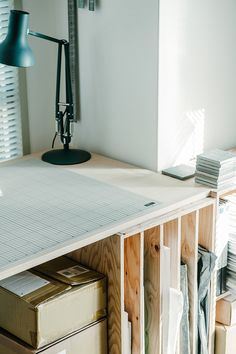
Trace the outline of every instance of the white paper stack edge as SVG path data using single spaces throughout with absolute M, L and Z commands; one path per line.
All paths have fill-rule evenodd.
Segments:
M 216 221 L 216 226 L 215 249 L 215 253 L 217 257 L 216 267 L 217 269 L 216 294 L 217 296 L 220 295 L 226 291 L 226 275 L 228 259 L 228 253 L 229 231 L 229 201 L 224 199 L 220 198 L 218 208 L 218 217 Z
M 215 149 L 199 155 L 198 154 L 197 158 L 195 178 L 195 182 L 207 185 L 214 188 L 219 188 L 228 185 L 232 184 L 234 181 L 235 173 L 235 169 L 236 155 L 231 152 L 218 149 Z
M 123 313 L 123 320 L 124 338 L 124 343 L 123 347 L 124 351 L 124 354 L 131 354 L 132 352 L 132 327 L 131 323 L 128 319 L 128 314 L 125 310 Z
M 229 202 L 229 234 L 228 251 L 228 255 L 227 276 L 227 287 L 232 293 L 236 293 L 236 193 L 234 193 L 226 198 Z

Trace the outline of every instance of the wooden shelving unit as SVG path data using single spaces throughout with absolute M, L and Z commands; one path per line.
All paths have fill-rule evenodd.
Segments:
M 191 354 L 197 353 L 197 297 L 197 274 L 198 244 L 212 251 L 214 247 L 215 200 L 211 198 L 205 198 L 197 203 L 150 221 L 149 224 L 140 225 L 138 234 L 133 229 L 97 242 L 70 253 L 70 257 L 80 262 L 106 274 L 108 278 L 108 313 L 109 335 L 109 354 L 123 354 L 122 332 L 123 314 L 124 309 L 129 315 L 129 319 L 132 323 L 132 354 L 164 354 L 162 346 L 162 290 L 165 274 L 162 264 L 162 254 L 163 246 L 170 247 L 171 263 L 171 287 L 180 289 L 180 263 L 181 259 L 188 265 L 189 275 L 190 328 L 191 342 Z M 209 338 L 209 353 L 213 353 L 213 349 L 215 318 L 215 283 L 213 274 L 211 286 L 211 300 L 209 306 L 209 319 L 210 323 Z
M 155 212 L 147 211 L 145 217 L 130 220 L 115 227 L 107 227 L 102 234 L 98 233 L 86 238 L 76 239 L 68 245 L 60 244 L 54 249 L 47 248 L 43 254 L 36 254 L 32 257 L 26 258 L 21 262 L 6 269 L 0 269 L 0 280 L 62 255 L 66 255 L 105 274 L 108 280 L 108 328 L 109 354 L 124 354 L 124 311 L 128 312 L 129 319 L 132 323 L 132 354 L 165 354 L 163 348 L 163 290 L 165 282 L 165 274 L 163 254 L 164 247 L 168 247 L 170 251 L 170 276 L 171 286 L 176 289 L 180 289 L 180 265 L 181 259 L 188 265 L 189 279 L 188 283 L 190 307 L 191 354 L 196 354 L 197 336 L 197 272 L 198 248 L 199 244 L 211 251 L 215 250 L 214 235 L 217 197 L 210 195 L 210 189 L 193 183 L 193 181 L 184 182 L 97 155 L 93 155 L 92 159 L 85 164 L 65 168 L 72 171 L 144 196 L 160 202 L 160 206 Z M 213 354 L 215 315 L 215 274 L 212 274 L 211 293 L 209 308 L 209 354 Z

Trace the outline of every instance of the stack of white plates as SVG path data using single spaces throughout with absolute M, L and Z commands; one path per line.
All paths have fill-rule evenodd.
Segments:
M 197 156 L 197 160 L 195 177 L 195 181 L 198 183 L 204 184 L 214 188 L 219 188 L 228 185 L 232 184 L 234 182 L 235 170 L 235 161 L 236 155 L 228 151 L 217 149 L 215 149 L 208 152 L 201 154 Z

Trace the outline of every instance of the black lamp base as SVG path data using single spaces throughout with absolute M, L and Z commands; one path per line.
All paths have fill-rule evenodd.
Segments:
M 66 165 L 79 164 L 87 161 L 91 158 L 91 154 L 88 152 L 83 150 L 75 149 L 57 149 L 46 152 L 42 155 L 41 159 L 45 162 L 46 162 L 57 165 Z

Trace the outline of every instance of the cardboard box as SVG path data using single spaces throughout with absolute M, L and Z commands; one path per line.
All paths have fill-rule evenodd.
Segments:
M 224 298 L 217 301 L 216 306 L 216 321 L 229 326 L 236 324 L 236 295 L 229 295 Z
M 59 268 L 58 272 L 64 272 L 64 276 L 69 281 L 65 284 L 33 270 L 21 273 L 0 282 L 0 326 L 20 339 L 36 348 L 44 346 L 62 337 L 106 316 L 106 278 L 101 274 L 80 266 L 76 263 L 62 256 L 59 260 Z M 74 286 L 74 279 L 69 277 L 72 273 L 76 273 L 76 286 Z M 70 269 L 67 272 L 68 264 Z M 57 264 L 56 260 L 53 264 Z
M 232 354 L 236 353 L 236 339 L 235 341 L 236 335 L 236 325 L 232 326 L 226 326 L 222 324 L 218 323 L 216 323 L 215 344 L 215 354 Z
M 78 286 L 82 284 L 91 283 L 91 281 L 95 281 L 99 279 L 104 278 L 104 275 L 86 267 L 71 259 L 67 257 L 63 256 L 42 264 L 34 268 L 34 270 L 50 277 L 51 278 L 71 286 Z
M 106 320 L 101 320 L 103 321 L 97 323 L 71 335 L 66 337 L 61 340 L 54 343 L 50 346 L 45 347 L 40 349 L 34 349 L 21 341 L 5 332 L 1 331 L 0 334 L 0 353 L 3 354 L 79 354 L 107 354 L 107 325 Z

